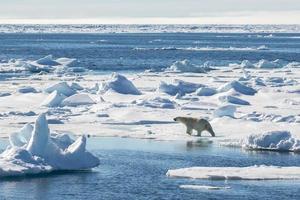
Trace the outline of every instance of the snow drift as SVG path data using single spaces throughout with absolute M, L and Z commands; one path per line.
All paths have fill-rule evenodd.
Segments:
M 0 176 L 16 176 L 43 173 L 47 173 L 56 170 L 79 170 L 90 169 L 99 165 L 99 159 L 86 150 L 86 137 L 84 136 L 79 137 L 76 141 L 72 140 L 67 134 L 51 134 L 48 126 L 45 114 L 40 114 L 36 120 L 34 128 L 30 125 L 26 125 L 17 133 L 10 134 L 10 144 L 4 152 L 0 154 Z
M 244 167 L 195 167 L 178 169 L 172 170 L 168 170 L 167 176 L 173 177 L 177 177 L 199 179 L 222 180 L 289 180 L 300 179 L 300 167 L 288 167 L 272 166 L 268 166 L 262 165 L 258 166 L 254 166 Z
M 109 90 L 112 90 L 118 93 L 125 94 L 140 95 L 141 93 L 134 85 L 131 81 L 130 81 L 124 76 L 117 73 L 113 73 L 111 77 L 108 81 L 102 83 L 99 89 L 99 92 L 103 94 Z

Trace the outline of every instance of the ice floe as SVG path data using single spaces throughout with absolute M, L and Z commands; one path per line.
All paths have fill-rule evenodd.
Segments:
M 27 125 L 17 133 L 12 134 L 10 137 L 10 144 L 4 152 L 0 154 L 0 176 L 18 176 L 42 173 L 48 173 L 57 170 L 81 170 L 90 169 L 99 165 L 99 159 L 86 150 L 86 137 L 84 136 L 79 137 L 76 141 L 72 140 L 68 135 L 51 134 L 49 129 L 45 114 L 40 114 L 36 121 L 34 128 L 30 125 Z
M 173 177 L 186 178 L 201 179 L 220 180 L 291 180 L 300 179 L 300 167 L 293 166 L 289 167 L 273 166 L 269 166 L 261 165 L 257 166 L 241 167 L 196 167 L 168 170 L 167 176 Z
M 219 190 L 226 189 L 230 189 L 230 187 L 228 186 L 221 187 L 219 186 L 201 185 L 180 185 L 179 187 L 183 189 L 201 190 Z
M 291 133 L 287 131 L 270 131 L 272 132 L 268 132 L 261 134 L 253 134 L 249 135 L 246 139 L 242 140 L 241 143 L 242 147 L 245 148 L 255 150 L 264 150 L 283 151 L 287 151 L 300 152 L 300 140 L 293 137 Z

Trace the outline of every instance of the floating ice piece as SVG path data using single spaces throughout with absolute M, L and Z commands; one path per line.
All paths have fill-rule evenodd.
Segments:
M 131 81 L 130 81 L 124 76 L 117 73 L 113 73 L 110 79 L 110 80 L 107 81 L 102 83 L 99 89 L 99 92 L 103 94 L 109 90 L 112 90 L 118 93 L 125 94 L 140 95 L 141 93 L 134 85 Z
M 202 185 L 180 185 L 179 187 L 183 189 L 187 189 L 200 190 L 218 190 L 225 189 L 229 189 L 231 188 L 227 186 L 225 187 L 216 186 Z
M 87 94 L 75 94 L 71 96 L 64 99 L 61 104 L 64 106 L 73 106 L 86 105 L 95 104 L 95 101 Z
M 217 90 L 213 88 L 206 87 L 202 87 L 198 89 L 197 89 L 195 93 L 197 96 L 211 96 L 217 93 Z
M 166 69 L 167 71 L 182 72 L 187 72 L 200 73 L 204 73 L 210 70 L 210 68 L 206 66 L 199 66 L 192 63 L 188 60 L 184 59 L 186 60 L 178 61 L 174 62 L 170 67 Z
M 263 59 L 261 60 L 256 64 L 257 68 L 271 69 L 276 68 L 280 68 L 280 65 L 274 62 L 271 62 L 267 60 Z
M 237 92 L 242 93 L 240 94 L 250 95 L 254 95 L 257 91 L 254 89 L 243 84 L 238 81 L 234 81 L 227 83 L 224 85 L 218 88 L 218 91 L 221 92 L 226 92 L 232 89 L 233 89 Z
M 255 65 L 253 64 L 248 60 L 243 60 L 240 66 L 243 68 L 255 68 Z
M 60 106 L 62 101 L 66 98 L 66 96 L 57 92 L 57 90 L 54 91 L 43 101 L 41 105 L 43 106 L 50 107 L 56 107 Z
M 258 47 L 257 50 L 269 50 L 269 49 L 266 45 L 262 45 Z
M 261 134 L 255 134 L 249 135 L 246 139 L 242 140 L 242 147 L 244 148 L 258 150 L 264 150 L 283 151 L 287 151 L 300 152 L 300 140 L 297 139 L 292 137 L 291 133 L 287 131 L 270 131 L 272 132 L 268 132 Z
M 288 167 L 272 166 L 268 166 L 262 165 L 258 166 L 254 166 L 244 167 L 198 167 L 184 168 L 172 170 L 168 170 L 167 176 L 173 177 L 186 178 L 201 179 L 220 180 L 289 180 L 300 179 L 300 167 Z
M 54 92 L 52 91 L 56 91 L 60 94 L 62 94 L 68 97 L 69 96 L 70 96 L 76 93 L 76 91 L 71 88 L 66 82 L 60 82 L 58 83 L 57 83 L 45 89 L 45 92 L 50 93 Z
M 251 104 L 247 101 L 230 95 L 223 95 L 225 96 L 221 96 L 220 95 L 219 100 L 224 103 L 229 103 L 241 105 L 249 105 Z
M 213 112 L 215 113 L 213 113 L 215 117 L 221 117 L 226 116 L 233 117 L 234 119 L 234 115 L 236 111 L 236 106 L 232 105 L 227 105 L 220 107 Z
M 0 154 L 0 177 L 7 176 L 16 176 L 41 173 L 47 173 L 56 170 L 79 170 L 90 169 L 99 165 L 99 159 L 86 150 L 86 137 L 84 136 L 79 137 L 75 142 L 67 135 L 56 135 L 50 136 L 50 132 L 45 115 L 46 114 L 41 114 L 36 120 L 34 129 L 31 134 L 32 128 L 24 127 L 25 132 L 21 130 L 17 135 L 13 134 L 10 138 L 11 144 L 4 152 Z M 28 137 L 30 132 L 30 139 Z
M 176 79 L 174 82 L 174 84 L 168 84 L 162 81 L 161 82 L 158 88 L 158 91 L 166 93 L 173 96 L 177 94 L 179 94 L 182 96 L 186 94 L 186 93 L 190 93 L 194 92 L 199 88 L 204 87 L 208 87 L 202 84 L 198 84 L 187 82 L 180 80 Z
M 37 93 L 37 90 L 34 88 L 30 86 L 23 86 L 25 87 L 18 88 L 17 92 L 18 91 L 20 93 Z
M 174 109 L 175 107 L 175 102 L 172 101 L 166 98 L 156 97 L 148 99 L 143 99 L 135 100 L 133 103 L 139 106 L 142 106 L 154 108 L 159 108 Z

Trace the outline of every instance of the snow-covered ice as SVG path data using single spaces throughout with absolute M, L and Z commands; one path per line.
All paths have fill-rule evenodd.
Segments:
M 48 173 L 55 170 L 81 170 L 90 169 L 99 165 L 99 159 L 86 150 L 86 136 L 80 136 L 74 141 L 67 135 L 51 134 L 48 125 L 45 114 L 40 114 L 36 120 L 34 128 L 28 124 L 23 127 L 19 132 L 10 135 L 10 144 L 5 151 L 0 154 L 0 176 L 17 176 L 41 173 Z
M 259 165 L 261 166 L 237 167 L 196 167 L 168 170 L 167 175 L 171 177 L 186 178 L 200 179 L 221 180 L 291 180 L 300 179 L 300 172 L 299 174 L 300 167 L 289 167 L 271 166 Z
M 99 90 L 100 93 L 104 93 L 110 90 L 111 90 L 118 93 L 125 94 L 139 95 L 142 93 L 134 86 L 135 85 L 124 76 L 117 73 L 113 73 L 110 79 L 104 82 L 102 82 L 100 87 Z

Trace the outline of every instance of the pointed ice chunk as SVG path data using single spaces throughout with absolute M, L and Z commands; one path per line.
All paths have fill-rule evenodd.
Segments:
M 45 113 L 43 113 L 39 115 L 35 123 L 35 127 L 32 134 L 31 138 L 28 144 L 27 149 L 32 155 L 40 156 L 43 157 L 44 153 L 45 150 L 48 143 L 50 133 L 49 130 L 48 124 L 46 118 Z

